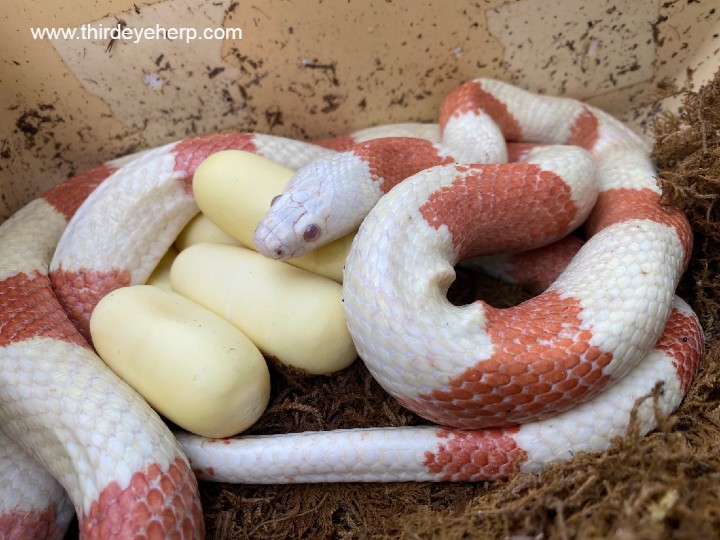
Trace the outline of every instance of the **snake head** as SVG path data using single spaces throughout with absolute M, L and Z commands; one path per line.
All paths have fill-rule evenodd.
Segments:
M 253 238 L 254 244 L 258 252 L 270 258 L 283 260 L 297 257 L 323 244 L 326 236 L 326 219 L 323 215 L 323 203 L 318 194 L 307 190 L 290 190 L 273 198 L 270 209 L 258 224 Z

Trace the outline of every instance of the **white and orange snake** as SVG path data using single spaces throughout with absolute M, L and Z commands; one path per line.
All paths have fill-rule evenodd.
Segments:
M 438 126 L 394 126 L 312 144 L 259 134 L 227 134 L 196 137 L 108 163 L 65 182 L 24 207 L 0 227 L 0 426 L 7 437 L 0 437 L 0 533 L 7 538 L 61 538 L 71 513 L 64 490 L 74 504 L 83 538 L 202 537 L 204 528 L 195 476 L 218 481 L 264 483 L 337 481 L 482 480 L 506 476 L 514 470 L 533 471 L 581 450 L 606 449 L 612 436 L 625 433 L 634 402 L 663 382 L 657 410 L 667 414 L 679 404 L 700 364 L 704 340 L 696 316 L 673 292 L 689 258 L 692 235 L 687 221 L 678 211 L 662 207 L 646 145 L 615 118 L 572 99 L 537 96 L 496 80 L 477 80 L 461 85 L 444 100 Z M 362 225 L 347 260 L 343 288 L 348 327 L 361 357 L 380 384 L 404 405 L 441 426 L 364 429 L 213 440 L 170 431 L 142 399 L 107 368 L 86 343 L 89 316 L 98 300 L 114 288 L 143 282 L 188 220 L 197 212 L 190 187 L 194 168 L 209 154 L 227 148 L 249 149 L 299 171 L 258 228 L 255 246 L 265 255 L 286 259 Z M 456 308 L 445 298 L 457 262 L 477 256 L 507 280 L 533 276 L 552 283 L 542 294 L 513 308 L 498 310 L 482 302 Z M 563 260 L 549 278 L 530 266 L 537 256 L 519 253 L 546 244 Z M 587 241 L 583 247 L 554 243 L 584 222 Z M 648 400 L 637 411 L 642 433 L 655 426 L 655 410 Z M 9 461 L 24 455 L 16 443 L 41 463 Z M 398 138 L 419 132 L 421 139 Z

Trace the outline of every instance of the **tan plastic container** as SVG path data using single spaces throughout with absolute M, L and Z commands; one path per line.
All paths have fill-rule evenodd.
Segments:
M 45 2 L 3 1 L 0 12 L 0 220 L 7 217 L 30 199 L 69 175 L 118 155 L 196 134 L 222 130 L 253 130 L 303 138 L 323 137 L 385 122 L 434 121 L 441 98 L 459 82 L 482 75 L 509 80 L 529 89 L 584 98 L 624 118 L 647 133 L 649 120 L 661 107 L 676 107 L 676 99 L 656 100 L 667 83 L 684 83 L 690 71 L 695 88 L 720 66 L 720 10 L 716 1 L 670 2 L 643 0 L 580 2 L 576 0 L 491 0 L 483 3 L 356 0 L 337 4 L 315 0 L 249 2 L 188 0 L 116 0 Z M 207 39 L 192 39 L 186 28 L 210 32 Z M 40 39 L 37 33 L 63 30 L 67 36 Z M 113 39 L 121 28 L 128 38 Z
M 262 132 L 307 139 L 321 138 L 383 123 L 436 120 L 442 98 L 461 82 L 480 76 L 498 78 L 534 91 L 582 98 L 621 117 L 650 139 L 653 118 L 664 110 L 674 110 L 680 102 L 670 89 L 674 85 L 698 88 L 720 68 L 720 6 L 718 0 L 484 0 L 480 2 L 429 0 L 255 0 L 81 0 L 45 1 L 1 0 L 0 5 L 0 222 L 41 193 L 69 176 L 111 158 L 198 134 L 233 130 Z M 657 521 L 672 523 L 683 509 L 671 511 L 679 491 L 657 492 L 647 491 L 638 497 Z M 312 503 L 335 505 L 326 519 L 345 520 L 337 527 L 358 526 L 366 517 L 338 507 L 323 485 L 313 492 L 302 486 L 302 496 Z M 208 518 L 213 530 L 229 526 L 227 511 Z M 557 504 L 557 523 L 564 526 L 568 505 Z M 461 490 L 451 503 L 459 507 L 468 494 Z M 237 500 L 261 502 L 263 496 L 254 495 Z M 632 501 L 622 511 L 639 509 L 641 504 Z M 282 527 L 291 527 L 290 521 L 272 518 Z M 496 520 L 507 520 L 507 514 L 496 513 Z

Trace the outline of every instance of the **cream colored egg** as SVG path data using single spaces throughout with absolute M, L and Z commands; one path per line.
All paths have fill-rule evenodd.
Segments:
M 90 321 L 92 339 L 100 357 L 124 380 L 148 401 L 159 413 L 186 430 L 206 437 L 228 437 L 243 431 L 258 419 L 267 406 L 270 388 L 269 372 L 265 360 L 256 346 L 236 327 L 207 309 L 178 294 L 146 285 L 120 288 L 108 294 L 97 304 Z
M 211 242 L 235 245 L 242 245 L 239 241 L 228 234 L 216 225 L 212 220 L 202 213 L 198 213 L 185 227 L 178 236 L 174 244 L 180 251 L 193 244 L 205 242 Z
M 171 283 L 174 290 L 201 304 L 230 321 L 239 328 L 266 354 L 285 364 L 313 374 L 326 374 L 340 370 L 351 364 L 357 355 L 346 325 L 342 301 L 342 287 L 334 281 L 284 263 L 268 259 L 254 251 L 238 247 L 210 243 L 191 246 L 179 254 L 171 270 Z
M 253 235 L 258 223 L 268 209 L 273 198 L 280 193 L 293 175 L 294 171 L 256 154 L 237 150 L 226 150 L 211 155 L 197 167 L 193 181 L 193 190 L 198 206 L 220 228 L 243 245 L 253 249 Z M 341 283 L 343 267 L 354 233 L 318 248 L 313 252 L 291 260 L 288 263 L 329 278 Z
M 173 247 L 170 247 L 151 274 L 146 282 L 147 285 L 151 285 L 168 291 L 171 290 L 170 279 L 170 269 L 173 262 L 179 251 Z

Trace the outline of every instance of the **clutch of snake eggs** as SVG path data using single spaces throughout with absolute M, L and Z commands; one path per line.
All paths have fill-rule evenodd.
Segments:
M 267 404 L 269 385 L 268 371 L 259 349 L 283 364 L 315 374 L 335 373 L 351 364 L 357 355 L 345 323 L 341 300 L 342 267 L 353 236 L 348 236 L 294 262 L 295 266 L 267 259 L 242 245 L 252 246 L 252 233 L 275 193 L 281 191 L 294 171 L 265 158 L 243 151 L 216 152 L 199 165 L 192 184 L 202 212 L 185 227 L 146 282 L 147 286 L 123 288 L 107 295 L 93 313 L 90 329 L 101 358 L 161 414 L 191 432 L 208 437 L 227 437 L 243 431 L 257 419 Z

